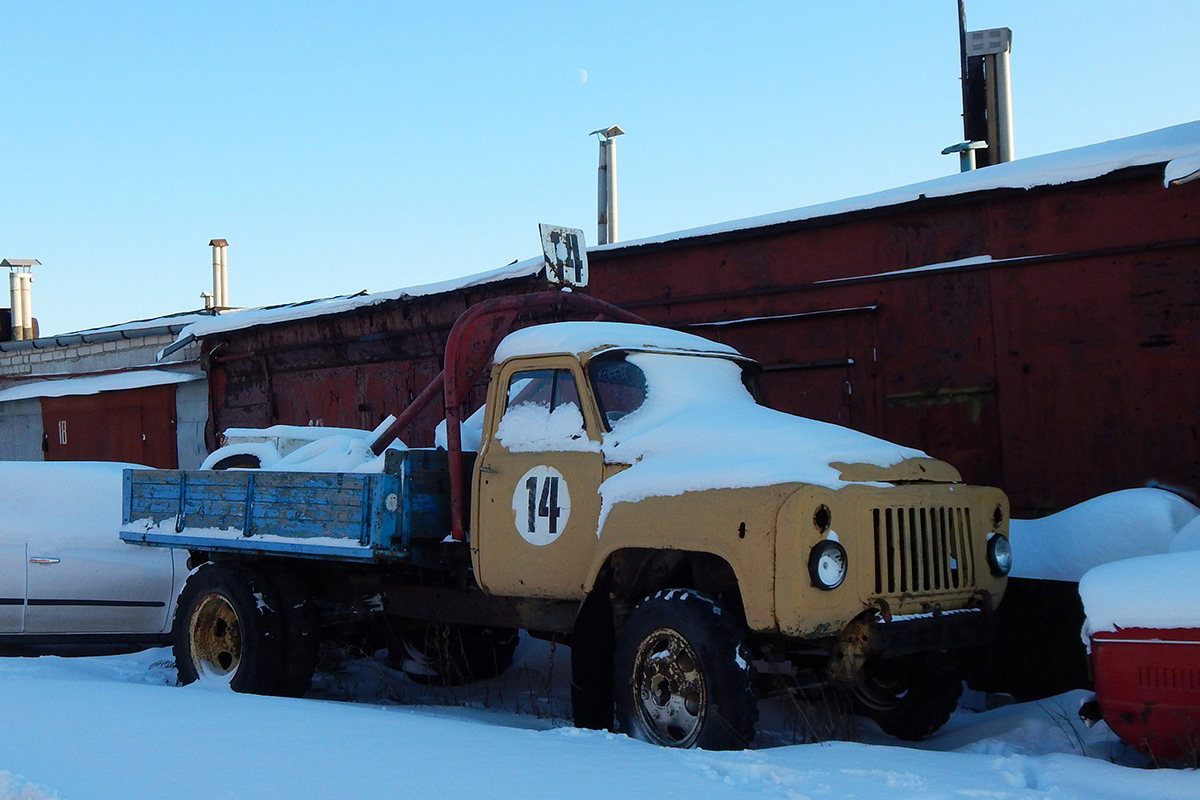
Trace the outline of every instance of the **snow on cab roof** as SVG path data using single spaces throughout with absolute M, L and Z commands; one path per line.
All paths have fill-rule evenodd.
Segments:
M 945 197 L 999 189 L 1028 189 L 1093 179 L 1129 167 L 1164 164 L 1164 183 L 1191 178 L 1200 170 L 1200 120 L 1098 144 L 1018 160 L 867 195 L 640 239 L 589 248 L 589 251 L 608 252 L 748 230 L 901 204 L 926 198 Z M 193 323 L 179 333 L 174 347 L 204 336 L 340 313 L 385 302 L 443 293 L 538 274 L 542 268 L 542 257 L 535 257 L 494 270 L 449 281 L 376 293 L 364 292 L 318 300 L 228 312 Z
M 500 363 L 512 357 L 553 353 L 565 353 L 579 355 L 605 350 L 663 351 L 681 353 L 741 357 L 734 348 L 695 335 L 655 326 L 627 323 L 593 322 L 561 322 L 536 325 L 516 331 L 505 337 L 497 348 L 494 357 L 495 363 Z

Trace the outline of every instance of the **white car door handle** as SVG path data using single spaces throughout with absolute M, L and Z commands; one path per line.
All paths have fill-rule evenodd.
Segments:
M 60 563 L 60 558 L 52 558 L 34 557 L 29 559 L 30 564 L 55 564 Z

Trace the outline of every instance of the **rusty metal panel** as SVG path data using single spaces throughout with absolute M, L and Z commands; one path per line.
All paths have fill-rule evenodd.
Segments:
M 121 461 L 168 469 L 178 468 L 177 452 L 174 384 L 85 395 L 42 399 L 44 458 L 48 461 Z

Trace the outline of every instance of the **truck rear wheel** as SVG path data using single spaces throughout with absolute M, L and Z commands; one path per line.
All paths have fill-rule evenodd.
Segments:
M 393 634 L 389 652 L 389 661 L 413 681 L 428 685 L 453 686 L 496 677 L 510 666 L 519 640 L 519 632 L 515 629 L 468 625 L 432 624 L 419 629 Z
M 185 685 L 199 680 L 227 682 L 234 691 L 256 694 L 275 694 L 280 692 L 282 675 L 283 621 L 273 600 L 274 590 L 254 570 L 238 565 L 210 564 L 203 565 L 189 577 L 179 598 L 173 629 L 175 663 L 180 682 Z
M 619 633 L 614 668 L 617 719 L 620 730 L 632 737 L 663 746 L 714 749 L 742 749 L 753 741 L 757 716 L 755 670 L 750 661 L 744 630 L 734 615 L 701 593 L 687 589 L 672 589 L 659 592 L 638 604 Z
M 957 666 L 936 665 L 919 658 L 867 661 L 862 682 L 850 689 L 851 699 L 856 713 L 873 720 L 888 734 L 904 740 L 918 740 L 930 736 L 946 723 L 956 708 L 962 692 L 963 671 Z

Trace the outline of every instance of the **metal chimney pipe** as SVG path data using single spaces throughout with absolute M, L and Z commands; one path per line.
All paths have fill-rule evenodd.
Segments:
M 1010 72 L 1011 32 L 1008 47 L 994 56 L 994 76 L 997 137 L 997 162 L 1009 162 L 1015 159 Z
M 221 308 L 227 308 L 230 306 L 229 298 L 228 281 L 227 244 L 223 244 L 220 249 L 221 296 Z
M 598 244 L 606 244 L 616 242 L 618 238 L 617 231 L 616 137 L 625 133 L 619 126 L 614 125 L 606 129 L 599 129 L 588 135 L 599 135 L 598 198 Z
M 228 291 L 226 249 L 228 245 L 227 241 L 223 239 L 213 239 L 208 243 L 212 249 L 213 290 L 213 308 L 220 310 L 228 307 L 227 295 Z
M 12 340 L 17 341 L 24 339 L 24 317 L 21 272 L 10 272 L 9 276 L 10 290 L 10 311 L 12 334 Z
M 29 272 L 17 273 L 20 280 L 21 308 L 22 313 L 21 322 L 23 338 L 28 341 L 35 338 L 33 325 L 31 295 L 32 274 Z

